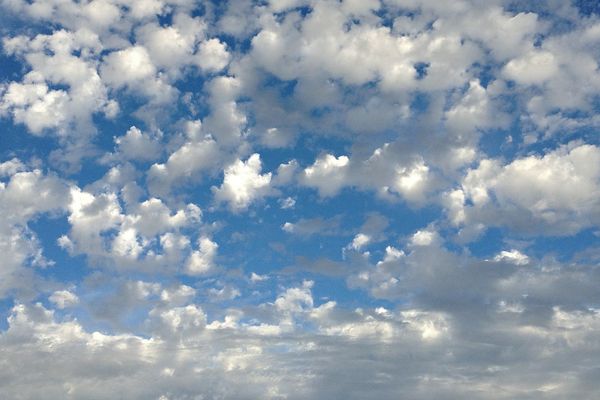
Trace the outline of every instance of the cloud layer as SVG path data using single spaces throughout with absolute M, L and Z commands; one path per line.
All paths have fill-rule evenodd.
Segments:
M 398 399 L 536 399 L 598 399 L 600 315 L 600 159 L 598 90 L 600 86 L 600 9 L 589 2 L 549 2 L 389 0 L 273 0 L 260 2 L 175 0 L 0 0 L 2 52 L 0 56 L 0 253 L 0 387 L 7 398 L 136 399 Z

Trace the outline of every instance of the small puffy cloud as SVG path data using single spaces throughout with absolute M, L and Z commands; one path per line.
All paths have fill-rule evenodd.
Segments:
M 48 213 L 54 214 L 66 211 L 69 200 L 69 186 L 65 181 L 53 175 L 46 175 L 39 169 L 29 170 L 17 160 L 13 159 L 0 165 L 4 169 L 3 174 L 9 176 L 8 181 L 0 181 L 0 252 L 5 256 L 0 271 L 0 298 L 10 293 L 17 293 L 26 298 L 39 289 L 40 280 L 34 274 L 32 267 L 48 267 L 54 263 L 44 257 L 42 244 L 33 231 L 29 229 L 28 223 L 38 216 Z
M 403 195 L 403 197 L 410 201 L 419 201 L 423 200 L 425 192 L 429 182 L 429 168 L 422 160 L 409 168 L 403 167 L 397 169 L 397 176 L 392 188 L 397 192 Z
M 215 260 L 218 248 L 218 244 L 212 241 L 210 238 L 204 236 L 198 239 L 198 249 L 192 252 L 187 261 L 185 267 L 185 271 L 190 275 L 203 275 L 212 271 L 215 267 Z
M 17 158 L 13 158 L 13 159 L 0 163 L 0 178 L 11 176 L 18 172 L 21 172 L 27 169 L 25 165 Z
M 309 219 L 302 218 L 295 222 L 285 222 L 281 227 L 282 230 L 288 233 L 304 236 L 321 235 L 331 236 L 339 234 L 341 230 L 342 219 L 340 215 L 329 218 L 307 218 Z
M 3 177 L 11 176 L 19 172 L 25 171 L 28 168 L 16 157 L 11 160 L 5 161 L 0 164 L 0 178 L 5 178 Z
M 121 198 L 114 192 L 91 193 L 74 187 L 71 191 L 70 213 L 68 218 L 71 228 L 67 235 L 60 236 L 58 244 L 72 254 L 84 254 L 103 266 L 110 267 L 151 270 L 173 273 L 180 271 L 184 266 L 184 261 L 188 256 L 190 249 L 190 238 L 181 231 L 194 224 L 199 223 L 202 213 L 198 206 L 191 203 L 180 209 L 173 210 L 157 198 L 151 198 L 139 203 L 133 198 L 128 199 L 123 210 L 120 203 Z
M 281 199 L 278 201 L 280 205 L 281 209 L 291 209 L 295 207 L 296 201 L 294 198 L 288 197 L 287 198 Z
M 494 257 L 494 261 L 501 262 L 506 262 L 521 266 L 522 265 L 527 265 L 529 262 L 529 257 L 517 250 L 513 249 L 508 251 L 502 251 Z
M 190 301 L 196 294 L 196 290 L 190 286 L 184 285 L 180 285 L 175 287 L 163 289 L 160 294 L 160 300 L 164 303 L 173 306 L 179 306 L 184 304 Z
M 270 278 L 266 275 L 261 275 L 254 272 L 252 272 L 250 276 L 250 280 L 254 283 L 265 281 L 269 279 Z
M 133 125 L 123 136 L 115 137 L 114 141 L 116 145 L 116 152 L 109 157 L 117 157 L 124 160 L 131 160 L 148 161 L 155 160 L 161 153 L 162 149 L 158 138 L 143 132 Z
M 296 160 L 292 160 L 288 162 L 280 164 L 272 181 L 273 185 L 278 186 L 284 186 L 292 184 L 296 175 L 298 168 L 298 164 Z
M 186 64 L 186 59 L 193 49 L 194 41 L 193 35 L 184 35 L 174 26 L 159 27 L 153 24 L 148 24 L 141 28 L 137 33 L 139 40 L 147 50 L 149 58 L 151 58 L 154 64 L 159 67 L 176 67 Z
M 352 249 L 358 251 L 360 250 L 371 242 L 371 240 L 372 240 L 370 236 L 363 233 L 358 233 L 353 239 L 351 243 L 348 246 L 349 249 Z
M 122 222 L 123 218 L 118 200 L 116 195 L 111 193 L 95 196 L 78 188 L 73 188 L 71 191 L 71 201 L 69 205 L 70 214 L 68 220 L 71 226 L 70 242 L 75 242 L 78 248 L 84 251 L 92 253 L 100 252 L 104 248 L 103 239 L 100 234 L 104 231 L 115 228 Z
M 379 196 L 391 200 L 403 199 L 412 204 L 422 204 L 428 200 L 428 196 L 438 183 L 436 175 L 431 169 L 423 157 L 408 151 L 398 143 L 386 143 L 369 154 L 362 151 L 357 155 L 336 157 L 330 154 L 326 154 L 319 157 L 299 175 L 298 180 L 301 185 L 316 188 L 321 197 L 331 197 L 337 195 L 342 188 L 351 187 L 360 190 L 375 191 Z
M 79 299 L 77 295 L 68 290 L 61 290 L 53 293 L 49 298 L 49 299 L 57 308 L 62 309 L 70 307 L 79 303 Z
M 348 173 L 350 159 L 344 155 L 337 157 L 330 154 L 327 154 L 317 159 L 313 165 L 305 169 L 301 178 L 301 182 L 306 186 L 316 188 L 321 196 L 326 197 L 333 196 L 342 188 L 347 185 Z
M 437 232 L 429 230 L 419 230 L 411 237 L 410 244 L 413 246 L 428 246 L 435 242 L 438 237 Z
M 240 78 L 231 76 L 218 76 L 208 82 L 207 87 L 209 98 L 208 102 L 210 106 L 211 113 L 203 120 L 205 127 L 205 131 L 211 134 L 220 146 L 229 147 L 237 145 L 241 140 L 248 121 L 243 109 L 238 106 L 237 99 L 240 97 L 243 83 Z
M 211 288 L 207 291 L 210 301 L 217 302 L 226 301 L 230 301 L 240 296 L 241 294 L 240 290 L 233 286 L 229 285 L 225 285 L 225 286 L 219 289 L 215 288 Z
M 141 46 L 133 46 L 125 49 L 114 52 L 105 57 L 103 65 L 101 68 L 101 75 L 104 81 L 116 88 L 127 86 L 134 86 L 154 77 L 156 69 L 150 58 L 147 50 Z
M 197 59 L 196 61 L 202 70 L 213 72 L 217 72 L 226 67 L 230 59 L 230 55 L 227 50 L 226 45 L 217 39 L 211 39 L 201 43 L 196 55 Z
M 7 183 L 0 182 L 0 224 L 23 224 L 30 218 L 39 213 L 48 212 L 55 210 L 65 209 L 69 201 L 68 190 L 68 186 L 64 180 L 52 175 L 44 175 L 41 170 L 37 169 L 30 171 L 15 172 Z
M 202 333 L 206 326 L 206 315 L 200 307 L 193 305 L 190 305 L 163 310 L 154 309 L 150 312 L 150 316 L 156 318 L 156 331 L 162 337 L 168 340 L 174 339 L 184 341 L 192 339 Z
M 233 211 L 238 212 L 247 208 L 254 201 L 268 195 L 271 191 L 270 185 L 271 179 L 271 173 L 261 174 L 261 168 L 260 154 L 254 153 L 245 162 L 239 159 L 225 169 L 223 183 L 219 188 L 213 187 L 216 202 L 226 202 Z
M 129 215 L 128 214 L 126 224 L 132 226 L 143 235 L 148 236 L 152 236 L 176 228 L 181 227 L 187 224 L 200 221 L 201 211 L 195 204 L 189 204 L 185 209 L 181 209 L 174 213 L 159 199 L 152 198 L 141 203 L 135 207 L 135 214 Z
M 533 50 L 519 58 L 509 61 L 505 66 L 503 70 L 504 75 L 509 79 L 516 81 L 518 83 L 527 85 L 536 84 L 540 84 L 552 78 L 559 70 L 557 60 L 551 52 L 540 50 Z
M 33 134 L 42 135 L 45 129 L 61 127 L 68 119 L 69 97 L 65 91 L 61 90 L 50 90 L 45 83 L 11 83 L 5 93 L 0 104 L 0 112 L 11 113 L 15 122 L 24 124 Z
M 291 288 L 288 289 L 277 298 L 274 303 L 277 310 L 283 313 L 299 313 L 307 310 L 313 308 L 313 299 L 311 289 L 314 285 L 314 281 L 304 281 L 301 287 Z
M 166 195 L 171 189 L 173 185 L 179 184 L 191 179 L 197 177 L 217 164 L 219 160 L 219 150 L 215 141 L 211 139 L 205 139 L 200 141 L 191 141 L 185 143 L 171 154 L 165 163 L 156 163 L 149 169 L 147 179 L 150 192 L 161 195 Z

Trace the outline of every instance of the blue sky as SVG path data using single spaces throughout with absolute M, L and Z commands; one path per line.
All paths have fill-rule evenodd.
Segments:
M 137 399 L 396 399 L 399 392 L 406 399 L 594 399 L 598 397 L 600 307 L 600 142 L 598 138 L 600 10 L 595 1 L 547 2 L 390 0 L 283 0 L 261 1 L 125 0 L 1 0 L 0 109 L 0 330 L 0 387 L 10 398 Z

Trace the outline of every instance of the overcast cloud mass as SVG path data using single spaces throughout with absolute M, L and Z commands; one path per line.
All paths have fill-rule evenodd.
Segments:
M 599 399 L 600 393 L 600 3 L 594 0 L 505 1 L 501 0 L 0 0 L 0 396 L 4 399 L 383 399 Z

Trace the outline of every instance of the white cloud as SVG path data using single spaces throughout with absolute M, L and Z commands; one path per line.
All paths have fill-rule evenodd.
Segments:
M 216 202 L 227 202 L 231 210 L 238 212 L 247 208 L 254 201 L 270 194 L 271 173 L 264 174 L 260 174 L 262 169 L 260 155 L 256 153 L 250 156 L 246 161 L 238 160 L 232 164 L 225 168 L 223 183 L 219 188 L 213 187 Z
M 330 154 L 327 154 L 317 159 L 313 165 L 305 169 L 300 181 L 307 186 L 316 188 L 321 196 L 334 196 L 343 187 L 347 185 L 347 178 L 348 165 L 350 161 L 348 157 L 343 155 L 338 157 Z
M 419 162 L 411 168 L 401 168 L 397 169 L 397 177 L 393 186 L 394 190 L 402 194 L 407 200 L 414 201 L 418 201 L 423 199 L 425 189 L 427 186 L 429 169 L 422 161 Z
M 227 51 L 226 45 L 217 39 L 211 39 L 201 43 L 197 55 L 197 64 L 204 70 L 212 72 L 218 72 L 227 66 L 230 59 L 230 55 Z
M 540 84 L 552 78 L 558 71 L 558 67 L 557 62 L 552 53 L 545 51 L 531 51 L 520 58 L 511 60 L 504 68 L 504 74 L 510 79 L 522 84 Z
M 167 289 L 163 289 L 160 294 L 160 298 L 163 303 L 173 306 L 179 306 L 190 302 L 196 294 L 196 290 L 190 286 L 184 285 L 180 285 L 173 288 Z
M 254 272 L 252 272 L 250 276 L 250 280 L 255 283 L 258 282 L 264 281 L 269 279 L 269 277 L 265 275 L 261 275 Z
M 194 141 L 186 142 L 169 156 L 165 164 L 155 163 L 148 172 L 148 185 L 150 192 L 162 195 L 168 194 L 172 185 L 185 182 L 198 176 L 215 165 L 219 160 L 219 151 L 217 145 L 214 140 L 209 139 L 205 139 L 198 142 Z
M 65 211 L 68 203 L 68 184 L 57 176 L 43 174 L 40 169 L 28 170 L 17 158 L 10 161 L 0 164 L 4 169 L 4 174 L 10 177 L 6 182 L 0 181 L 0 250 L 5 257 L 0 270 L 0 297 L 4 297 L 12 293 L 27 298 L 34 295 L 39 288 L 42 280 L 35 276 L 32 267 L 44 268 L 52 266 L 53 262 L 44 257 L 43 248 L 34 232 L 28 228 L 28 223 L 39 215 L 61 213 Z
M 517 250 L 513 249 L 506 251 L 502 251 L 494 257 L 494 261 L 499 261 L 497 262 L 503 261 L 511 263 L 517 265 L 527 265 L 529 262 L 529 257 Z
M 296 200 L 290 197 L 286 197 L 288 198 L 280 199 L 279 202 L 281 209 L 290 209 L 294 208 L 295 204 L 296 204 Z
M 192 52 L 195 39 L 193 35 L 184 35 L 174 26 L 161 27 L 151 24 L 143 26 L 137 33 L 140 42 L 144 43 L 150 57 L 156 66 L 170 68 L 179 67 L 185 64 L 187 58 Z
M 239 78 L 230 76 L 217 76 L 207 84 L 208 93 L 210 94 L 209 102 L 211 113 L 204 121 L 205 127 L 205 131 L 212 135 L 219 144 L 221 146 L 229 147 L 238 144 L 242 136 L 244 128 L 248 122 L 245 114 L 238 106 L 236 100 L 240 95 L 242 82 Z
M 44 175 L 40 169 L 33 169 L 35 170 L 18 172 L 12 175 L 7 183 L 0 182 L 0 222 L 2 225 L 9 224 L 24 224 L 29 219 L 35 215 L 41 213 L 64 209 L 68 201 L 68 187 L 65 181 L 53 175 Z
M 508 3 L 500 0 L 358 0 L 326 1 L 290 0 L 207 2 L 188 0 L 0 0 L 0 9 L 10 20 L 1 43 L 8 66 L 0 85 L 0 118 L 4 118 L 0 181 L 0 301 L 14 305 L 0 334 L 3 392 L 7 398 L 256 399 L 390 399 L 401 393 L 408 398 L 595 398 L 599 323 L 598 252 L 594 243 L 600 222 L 600 152 L 595 138 L 600 80 L 597 15 L 586 16 L 575 2 Z M 546 237 L 574 235 L 562 247 Z M 270 195 L 274 199 L 239 215 Z M 23 130 L 41 137 L 19 136 Z
M 238 288 L 231 286 L 227 285 L 219 289 L 214 288 L 208 289 L 208 294 L 210 297 L 210 301 L 218 302 L 223 301 L 230 301 L 240 296 L 242 294 Z
M 116 145 L 116 156 L 126 160 L 133 160 L 150 161 L 158 158 L 162 151 L 160 143 L 158 138 L 143 132 L 134 126 L 132 126 L 123 136 L 115 137 L 114 141 Z
M 9 177 L 19 172 L 26 170 L 26 166 L 17 158 L 13 158 L 13 159 L 0 163 L 0 178 Z
M 182 340 L 182 341 L 192 339 L 196 336 L 200 335 L 206 326 L 206 315 L 202 309 L 194 304 L 181 307 L 176 307 L 165 310 L 153 310 L 149 313 L 151 317 L 156 317 L 157 327 L 157 333 L 163 338 L 168 339 L 172 338 Z
M 355 250 L 358 251 L 360 250 L 371 242 L 371 237 L 367 235 L 362 233 L 358 233 L 353 239 L 351 243 L 347 247 Z
M 109 100 L 105 86 L 97 72 L 95 57 L 102 47 L 97 36 L 87 30 L 72 32 L 64 30 L 58 30 L 50 35 L 40 34 L 31 39 L 21 36 L 4 39 L 4 46 L 9 54 L 24 58 L 30 68 L 29 72 L 25 74 L 21 82 L 10 82 L 0 102 L 0 113 L 9 113 L 17 123 L 25 124 L 32 134 L 40 135 L 49 130 L 58 133 L 61 137 L 68 136 L 75 138 L 79 136 L 88 137 L 95 132 L 92 119 L 93 114 L 102 113 L 110 119 L 118 112 L 118 105 L 114 100 Z M 59 84 L 65 88 L 56 89 Z
M 73 306 L 79 303 L 79 299 L 77 295 L 68 290 L 61 290 L 53 293 L 49 298 L 49 299 L 58 309 L 62 309 Z
M 114 52 L 105 57 L 101 72 L 103 80 L 116 88 L 127 86 L 134 86 L 146 80 L 153 78 L 156 72 L 156 69 L 150 58 L 147 50 L 141 46 L 133 46 L 125 49 Z
M 45 129 L 61 127 L 67 119 L 69 97 L 66 92 L 59 90 L 49 90 L 45 83 L 11 83 L 3 97 L 0 109 L 11 113 L 15 122 L 25 124 L 30 131 L 34 134 L 41 135 Z
M 414 246 L 428 246 L 435 242 L 437 238 L 437 234 L 435 231 L 427 230 L 418 230 L 412 237 L 410 243 Z
M 102 191 L 96 195 L 74 187 L 71 191 L 70 213 L 68 218 L 71 228 L 68 234 L 59 238 L 59 245 L 73 254 L 85 254 L 94 262 L 104 267 L 134 270 L 137 269 L 156 272 L 173 273 L 181 272 L 185 267 L 184 262 L 186 258 L 197 258 L 191 250 L 190 238 L 181 231 L 200 222 L 202 211 L 192 202 L 183 208 L 172 210 L 159 199 L 153 198 L 140 202 L 130 199 L 125 204 L 125 209 L 121 208 L 120 198 L 116 193 Z M 200 253 L 207 250 L 201 246 Z M 196 269 L 202 269 L 197 263 Z M 204 258 L 205 263 L 211 258 Z M 208 264 L 202 268 L 207 269 Z
M 301 287 L 288 289 L 276 299 L 275 303 L 274 303 L 277 310 L 283 313 L 299 313 L 306 310 L 308 308 L 312 308 L 313 302 L 312 294 L 310 289 L 314 286 L 314 281 L 304 281 Z
M 505 165 L 496 160 L 482 160 L 477 168 L 469 170 L 462 183 L 462 188 L 448 194 L 447 199 L 448 203 L 449 217 L 460 226 L 471 226 L 481 223 L 491 226 L 507 226 L 523 234 L 539 234 L 568 235 L 597 223 L 596 217 L 599 213 L 600 173 L 600 149 L 594 145 L 576 144 L 564 146 L 540 156 L 529 156 L 517 159 Z
M 208 237 L 202 237 L 198 239 L 198 250 L 192 252 L 186 263 L 186 272 L 191 275 L 202 275 L 211 272 L 215 267 L 215 258 L 217 254 L 218 244 L 214 242 Z

